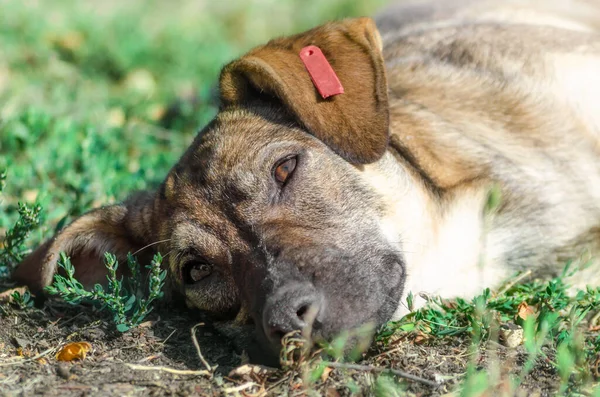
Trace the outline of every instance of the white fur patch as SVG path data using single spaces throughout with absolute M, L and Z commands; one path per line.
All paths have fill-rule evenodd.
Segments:
M 575 53 L 577 54 L 568 54 L 552 55 L 548 56 L 549 63 L 554 71 L 554 88 L 558 98 L 563 98 L 566 103 L 573 109 L 577 117 L 585 123 L 589 133 L 593 135 L 600 140 L 600 55 Z
M 494 264 L 494 258 L 482 257 L 485 234 L 483 227 L 483 209 L 486 198 L 486 189 L 474 189 L 456 193 L 454 199 L 450 198 L 446 206 L 442 209 L 429 197 L 425 188 L 388 153 L 381 161 L 374 165 L 366 167 L 363 176 L 368 185 L 381 195 L 389 211 L 380 221 L 382 231 L 390 243 L 402 251 L 406 262 L 407 276 L 401 304 L 393 318 L 398 318 L 409 312 L 405 304 L 409 292 L 416 296 L 421 293 L 451 297 L 471 297 L 477 295 L 486 287 L 496 285 L 510 275 L 507 270 Z M 416 299 L 414 303 L 418 306 L 424 304 L 423 300 Z

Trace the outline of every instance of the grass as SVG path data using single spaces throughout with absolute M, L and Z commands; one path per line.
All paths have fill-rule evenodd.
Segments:
M 0 224 L 0 277 L 5 277 L 27 252 L 77 216 L 94 207 L 122 200 L 135 190 L 155 188 L 195 136 L 195 132 L 216 113 L 215 85 L 221 65 L 251 47 L 275 36 L 300 31 L 332 18 L 372 14 L 384 1 L 317 0 L 195 1 L 140 1 L 70 2 L 66 1 L 24 2 L 0 0 Z M 321 391 L 328 385 L 341 385 L 350 393 L 364 389 L 365 383 L 372 394 L 386 396 L 410 392 L 410 383 L 391 373 L 381 374 L 377 368 L 403 368 L 409 366 L 405 360 L 426 351 L 435 353 L 444 346 L 461 350 L 467 358 L 461 377 L 445 380 L 457 396 L 512 395 L 528 382 L 531 390 L 531 374 L 545 364 L 557 379 L 556 393 L 567 395 L 596 395 L 600 344 L 594 313 L 599 309 L 600 291 L 593 288 L 570 297 L 561 277 L 549 282 L 526 280 L 497 293 L 487 290 L 473 301 L 432 299 L 429 306 L 380 330 L 377 341 L 362 362 L 363 369 L 339 368 L 326 377 L 330 367 L 322 356 L 303 351 L 299 359 L 291 359 L 279 380 Z M 109 290 L 83 292 L 69 275 L 67 258 L 61 260 L 68 278 L 59 279 L 54 291 L 74 303 L 85 297 L 98 299 L 113 309 L 114 321 L 122 330 L 137 325 L 149 311 L 151 300 L 159 298 L 162 274 L 156 268 L 148 300 L 122 286 L 114 276 Z M 522 326 L 525 344 L 517 349 L 518 363 L 508 369 L 495 354 L 508 354 L 494 344 L 503 324 Z M 28 292 L 14 294 L 13 301 L 20 310 L 32 306 Z M 328 346 L 329 358 L 338 361 L 343 350 L 343 338 Z M 116 260 L 109 256 L 106 263 L 116 272 Z
M 49 294 L 58 296 L 72 305 L 77 305 L 83 302 L 95 304 L 107 309 L 113 316 L 113 321 L 118 331 L 125 332 L 134 327 L 138 326 L 153 309 L 152 302 L 163 297 L 163 289 L 167 273 L 166 269 L 161 271 L 162 257 L 158 252 L 147 267 L 148 271 L 148 282 L 147 289 L 142 287 L 142 276 L 139 263 L 130 253 L 127 258 L 128 266 L 131 275 L 125 280 L 117 277 L 118 262 L 116 257 L 109 253 L 105 253 L 105 265 L 108 271 L 107 277 L 109 282 L 106 291 L 100 284 L 96 284 L 91 291 L 86 290 L 74 277 L 75 269 L 66 255 L 62 252 L 57 265 L 64 270 L 65 276 L 58 274 L 54 275 L 54 283 L 45 288 Z
M 467 336 L 472 342 L 471 348 L 476 351 L 489 342 L 497 340 L 502 325 L 510 324 L 523 329 L 523 344 L 528 356 L 519 373 L 510 375 L 506 395 L 513 395 L 524 378 L 533 370 L 536 360 L 546 360 L 558 374 L 560 379 L 558 394 L 564 395 L 596 382 L 591 372 L 596 371 L 600 342 L 598 333 L 597 314 L 600 309 L 600 288 L 588 288 L 573 294 L 564 280 L 571 273 L 567 265 L 561 276 L 545 282 L 534 280 L 515 284 L 496 294 L 487 289 L 480 295 L 469 301 L 458 299 L 448 301 L 433 297 L 427 306 L 412 313 L 398 322 L 390 322 L 379 332 L 378 339 L 385 347 L 391 338 L 406 334 L 422 341 L 428 339 Z M 501 379 L 493 379 L 487 371 L 477 371 L 472 364 L 468 369 L 462 385 L 464 395 L 478 395 L 482 392 L 497 387 Z

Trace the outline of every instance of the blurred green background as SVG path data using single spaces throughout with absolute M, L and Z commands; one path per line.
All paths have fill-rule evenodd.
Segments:
M 43 208 L 43 223 L 26 241 L 29 247 L 50 236 L 56 228 L 91 208 L 123 199 L 134 190 L 150 188 L 159 183 L 193 138 L 195 134 L 216 112 L 216 83 L 220 68 L 228 61 L 270 38 L 303 30 L 331 19 L 372 14 L 383 4 L 383 0 L 277 0 L 231 1 L 188 0 L 170 1 L 114 0 L 92 1 L 0 1 L 0 170 L 8 169 L 6 186 L 0 198 L 0 243 L 5 233 L 17 220 L 17 202 L 40 203 Z

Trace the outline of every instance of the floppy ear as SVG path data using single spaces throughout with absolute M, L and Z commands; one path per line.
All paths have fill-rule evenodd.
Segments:
M 18 266 L 13 275 L 14 280 L 27 286 L 36 294 L 43 292 L 43 288 L 52 283 L 53 277 L 57 270 L 57 262 L 60 252 L 66 252 L 75 268 L 75 278 L 88 288 L 96 283 L 105 284 L 107 272 L 104 263 L 104 252 L 110 252 L 116 255 L 120 262 L 120 271 L 126 270 L 125 261 L 128 252 L 133 252 L 154 241 L 152 223 L 154 207 L 154 196 L 146 192 L 132 197 L 124 203 L 105 207 L 90 211 L 77 219 L 26 257 Z
M 291 37 L 273 40 L 265 45 L 254 49 L 238 60 L 232 62 L 223 69 L 220 80 L 221 101 L 224 106 L 238 105 L 263 95 L 274 97 L 282 103 L 300 123 L 342 157 L 353 163 L 369 163 L 378 160 L 385 152 L 388 141 L 389 116 L 386 78 L 381 46 L 381 39 L 373 20 L 369 18 L 356 18 L 330 23 Z M 344 89 L 344 93 L 323 99 L 319 94 L 299 55 L 302 49 L 310 44 L 319 47 L 338 77 Z

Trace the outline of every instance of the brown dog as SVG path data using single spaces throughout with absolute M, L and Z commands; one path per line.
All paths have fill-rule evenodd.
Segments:
M 183 293 L 191 307 L 236 316 L 239 323 L 253 320 L 260 337 L 276 348 L 283 333 L 311 325 L 315 335 L 326 337 L 365 323 L 378 325 L 407 311 L 402 302 L 408 291 L 470 296 L 520 270 L 529 269 L 538 276 L 557 274 L 568 260 L 597 253 L 600 243 L 600 37 L 596 30 L 600 17 L 599 2 L 564 2 L 547 0 L 510 2 L 460 1 L 454 6 L 418 3 L 394 9 L 379 18 L 382 37 L 371 18 L 351 19 L 330 23 L 301 34 L 269 42 L 223 68 L 220 81 L 222 108 L 214 120 L 202 131 L 156 192 L 141 194 L 124 203 L 95 210 L 79 218 L 28 257 L 14 275 L 36 291 L 51 283 L 59 252 L 67 251 L 76 267 L 76 275 L 86 286 L 104 280 L 103 253 L 110 250 L 121 258 L 148 245 L 167 255 L 173 288 Z M 342 83 L 345 93 L 325 99 L 320 96 L 298 54 L 307 45 L 318 45 Z M 501 204 L 491 207 L 486 203 L 493 192 L 501 192 Z M 597 282 L 598 276 L 588 271 L 586 281 Z

